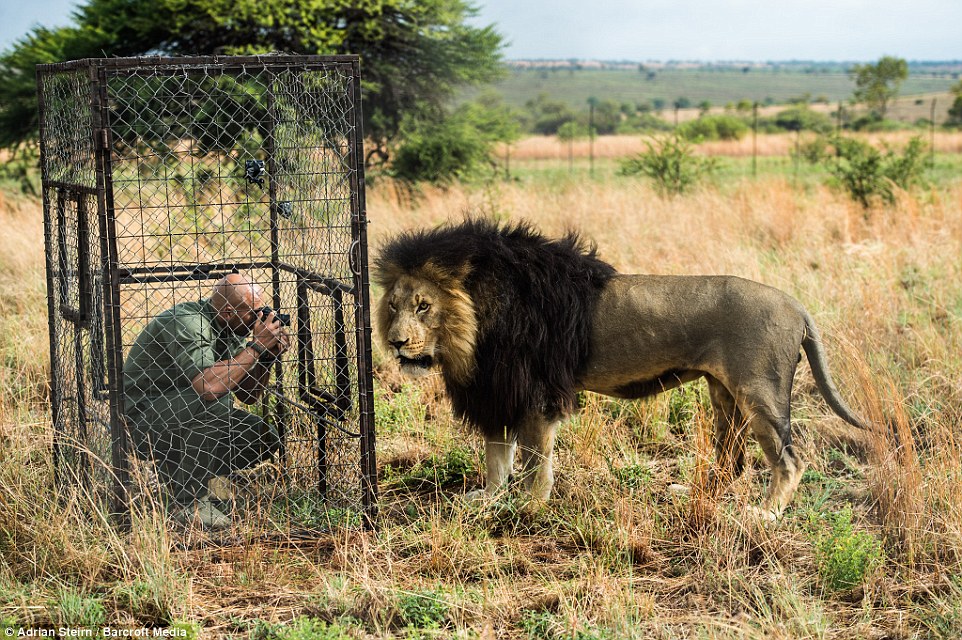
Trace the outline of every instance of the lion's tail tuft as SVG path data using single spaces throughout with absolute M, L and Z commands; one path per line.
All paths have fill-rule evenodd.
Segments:
M 801 344 L 806 354 L 818 389 L 832 410 L 840 417 L 848 423 L 860 429 L 868 430 L 867 423 L 856 415 L 843 399 L 835 385 L 827 362 L 827 358 L 817 329 L 811 317 L 805 312 L 806 334 Z

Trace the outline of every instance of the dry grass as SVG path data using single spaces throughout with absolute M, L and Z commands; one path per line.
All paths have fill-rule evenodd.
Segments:
M 339 531 L 309 543 L 177 551 L 152 514 L 139 516 L 129 537 L 85 517 L 76 501 L 56 506 L 50 490 L 49 425 L 43 401 L 46 329 L 38 205 L 9 199 L 0 205 L 0 223 L 8 230 L 0 263 L 0 300 L 3 304 L 0 506 L 0 618 L 23 624 L 55 624 L 65 616 L 67 592 L 101 603 L 111 622 L 138 626 L 186 619 L 204 627 L 206 637 L 269 637 L 270 626 L 307 616 L 329 622 L 351 637 L 620 638 L 957 638 L 962 626 L 962 403 L 962 184 L 901 196 L 895 205 L 866 212 L 824 188 L 797 189 L 774 177 L 663 200 L 642 183 L 629 181 L 503 184 L 479 189 L 426 190 L 412 201 L 383 181 L 367 194 L 373 246 L 400 230 L 478 214 L 530 220 L 550 234 L 576 227 L 597 242 L 601 254 L 623 271 L 736 274 L 772 284 L 795 294 L 813 313 L 822 330 L 840 389 L 858 410 L 883 427 L 866 439 L 853 438 L 818 397 L 806 365 L 800 366 L 795 399 L 796 434 L 809 469 L 792 509 L 776 524 L 765 527 L 745 516 L 745 506 L 759 502 L 769 475 L 758 456 L 727 495 L 713 499 L 698 488 L 710 461 L 710 411 L 697 390 L 630 404 L 588 395 L 583 411 L 561 431 L 557 452 L 557 494 L 545 508 L 532 509 L 513 491 L 492 509 L 466 508 L 456 496 L 479 483 L 480 442 L 451 419 L 437 380 L 411 385 L 386 363 L 378 361 L 378 440 L 383 499 L 378 532 Z M 851 590 L 831 591 L 821 575 L 814 539 L 828 525 L 818 517 L 851 505 L 856 529 L 884 542 L 884 561 Z M 693 487 L 689 497 L 669 490 L 677 482 Z
M 706 156 L 749 157 L 753 154 L 753 144 L 757 146 L 757 154 L 764 157 L 787 156 L 794 150 L 796 142 L 794 134 L 761 134 L 754 143 L 750 134 L 738 141 L 712 141 L 699 144 L 696 148 Z M 568 160 L 569 145 L 552 136 L 533 136 L 524 138 L 511 147 L 511 158 L 516 161 L 547 160 Z M 594 142 L 594 156 L 600 159 L 620 159 L 646 150 L 645 141 L 652 136 L 630 135 L 598 136 Z M 886 144 L 899 148 L 905 145 L 912 136 L 921 135 L 917 132 L 902 131 L 889 133 L 860 134 L 863 138 L 877 145 Z M 962 153 L 962 132 L 938 132 L 935 138 L 935 150 L 940 153 Z M 590 144 L 587 138 L 573 142 L 572 155 L 579 159 L 588 158 L 590 151 Z

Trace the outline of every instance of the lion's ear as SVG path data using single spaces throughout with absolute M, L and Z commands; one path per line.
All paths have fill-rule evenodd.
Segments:
M 431 282 L 448 293 L 464 290 L 464 283 L 471 271 L 471 265 L 466 261 L 453 265 L 449 264 L 439 264 L 433 261 L 428 261 L 419 268 L 416 276 Z

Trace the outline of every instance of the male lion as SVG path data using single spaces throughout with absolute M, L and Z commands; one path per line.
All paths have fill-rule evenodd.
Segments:
M 763 510 L 776 518 L 790 501 L 805 469 L 790 440 L 790 402 L 794 371 L 805 350 L 819 390 L 835 413 L 854 426 L 865 428 L 841 398 L 834 385 L 812 317 L 796 300 L 776 289 L 736 277 L 619 275 L 574 233 L 557 240 L 548 239 L 525 224 L 509 227 L 476 218 L 458 225 L 402 234 L 386 244 L 376 263 L 376 278 L 385 291 L 375 314 L 378 333 L 405 373 L 417 375 L 439 367 L 456 414 L 483 433 L 486 447 L 487 495 L 498 493 L 511 473 L 516 445 L 520 445 L 523 481 L 535 498 L 548 499 L 553 483 L 551 457 L 558 421 L 577 407 L 576 394 L 580 389 L 628 399 L 646 397 L 702 377 L 707 379 L 714 413 L 716 455 L 724 480 L 736 477 L 743 470 L 746 431 L 758 440 L 774 472 Z

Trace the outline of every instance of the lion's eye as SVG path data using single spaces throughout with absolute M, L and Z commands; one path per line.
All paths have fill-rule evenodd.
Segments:
M 430 307 L 431 305 L 426 302 L 422 302 L 418 305 L 417 310 L 418 313 L 423 313 L 427 311 Z

